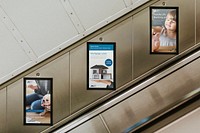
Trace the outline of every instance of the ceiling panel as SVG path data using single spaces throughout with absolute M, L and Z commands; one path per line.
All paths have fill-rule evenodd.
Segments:
M 139 2 L 145 1 L 149 1 L 147 0 L 131 0 L 133 4 L 135 4 Z
M 51 50 L 64 42 L 65 42 L 78 34 L 65 10 L 60 1 L 52 0 L 53 1 L 45 0 L 36 0 L 32 1 L 20 0 L 15 1 L 11 0 L 3 0 L 1 3 L 2 7 L 12 21 L 16 26 L 30 46 L 36 54 L 38 56 L 40 56 L 47 53 Z
M 125 8 L 125 4 L 123 0 L 87 0 L 87 2 L 86 2 L 83 0 L 69 0 L 69 1 L 71 4 L 76 13 L 76 14 L 79 18 L 82 24 L 85 28 L 85 29 L 89 29 L 91 27 L 108 18 L 112 16 L 121 10 Z
M 6 28 L 2 22 L 0 22 L 0 55 L 1 53 L 0 60 L 0 78 L 1 78 L 18 69 L 22 66 L 23 66 L 30 61 L 29 57 L 28 57 L 19 44 L 12 35 L 10 31 Z

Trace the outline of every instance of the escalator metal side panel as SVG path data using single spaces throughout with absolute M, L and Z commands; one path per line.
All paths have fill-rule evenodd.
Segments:
M 132 79 L 132 57 L 132 28 L 131 30 L 132 24 L 132 17 L 130 17 L 114 26 L 108 30 L 90 40 L 92 42 L 98 42 L 100 37 L 101 38 L 102 38 L 104 42 L 116 42 L 116 75 L 120 75 L 121 76 L 116 76 L 116 87 L 118 90 L 120 86 L 122 86 L 128 82 L 130 82 Z M 124 71 L 125 70 L 127 71 Z
M 95 117 L 89 121 L 88 121 L 82 125 L 81 125 L 77 128 L 75 128 L 75 129 L 68 132 L 69 133 L 82 133 L 80 132 L 85 133 L 109 133 L 109 132 L 105 126 L 104 125 L 104 124 L 99 116 Z
M 196 0 L 196 43 L 200 43 L 200 1 L 198 0 Z
M 149 49 L 150 45 L 149 32 L 149 18 L 149 10 L 148 8 L 144 10 L 133 16 L 133 27 L 132 25 L 133 33 L 133 77 L 135 78 L 148 71 L 155 67 L 158 64 L 160 64 L 168 59 L 175 56 L 167 54 L 169 55 L 164 54 L 161 56 L 157 56 L 150 54 Z M 184 0 L 181 1 L 177 0 L 162 0 L 150 6 L 162 6 L 162 3 L 165 2 L 167 7 L 168 6 L 175 6 L 179 7 L 179 37 L 179 49 L 180 53 L 186 50 L 195 45 L 195 14 L 195 0 L 190 1 Z M 186 5 L 187 6 L 187 10 L 185 10 Z
M 156 133 L 171 133 L 169 132 L 174 133 L 186 133 L 200 131 L 199 122 L 200 124 L 200 107 L 196 109 L 183 116 L 175 121 L 167 125 L 155 132 Z
M 46 126 L 36 126 L 38 125 L 30 126 L 25 126 L 21 123 L 23 123 L 23 94 L 22 79 L 12 84 L 7 87 L 7 105 L 6 109 L 7 109 L 6 113 L 7 117 L 6 126 L 7 130 L 6 131 L 7 133 L 20 132 L 27 132 L 31 133 L 40 132 L 46 128 L 48 127 Z
M 105 96 L 112 92 L 113 91 L 103 90 L 99 91 L 99 90 L 88 91 L 86 83 L 87 83 L 86 75 L 87 71 L 87 67 L 86 69 L 87 64 L 86 59 L 87 61 L 86 52 L 86 43 L 83 43 L 82 45 L 71 51 L 70 52 L 70 69 L 71 91 L 71 113 L 75 113 L 75 112 L 79 111 L 88 105 L 91 104 L 104 96 Z M 131 28 L 130 30 L 132 20 L 133 19 L 129 18 L 127 19 L 99 35 L 88 41 L 91 42 L 98 42 L 100 37 L 101 38 L 106 42 L 116 42 L 116 64 L 117 66 L 116 75 L 121 75 L 116 77 L 116 88 L 117 88 L 128 82 L 132 80 L 132 74 L 131 67 L 132 69 L 131 54 L 132 54 L 131 47 Z M 126 70 L 126 72 L 123 71 Z M 80 66 L 81 63 L 81 68 Z
M 25 76 L 28 77 L 33 77 L 39 73 L 41 77 L 45 77 L 45 76 L 49 77 L 53 77 L 53 118 L 53 124 L 56 123 L 66 117 L 70 115 L 70 88 L 69 83 L 70 85 L 70 81 L 69 72 L 70 74 L 69 67 L 69 53 L 66 53 L 53 61 L 45 65 L 33 72 Z
M 1 90 L 0 91 L 0 103 L 1 107 L 0 112 L 1 116 L 0 114 L 0 124 L 1 122 L 0 127 L 0 132 L 3 132 L 1 133 L 6 132 L 6 88 Z
M 200 88 L 196 90 L 188 94 L 184 99 L 188 99 L 189 100 L 185 100 L 181 103 L 177 105 L 175 102 L 174 106 L 175 105 L 174 107 L 169 109 L 164 109 L 167 111 L 165 111 L 159 115 L 154 119 L 151 121 L 149 121 L 142 125 L 141 126 L 129 131 L 130 132 L 137 132 L 146 133 L 159 131 L 162 128 L 168 125 L 170 125 L 170 123 L 172 123 L 183 116 L 186 115 L 196 109 L 200 107 Z M 192 95 L 192 93 L 194 94 L 195 92 L 199 92 L 194 95 Z M 179 103 L 178 101 L 177 103 Z M 157 114 L 159 114 L 158 112 Z M 127 131 L 126 133 L 128 133 Z
M 150 54 L 150 49 L 149 28 L 149 19 L 147 19 L 149 16 L 149 10 L 148 8 L 144 10 L 133 16 L 132 27 L 133 34 L 132 36 L 133 44 L 132 42 L 133 48 L 133 78 L 136 78 L 148 71 L 151 70 L 163 62 L 175 56 L 175 55 L 164 54 L 161 56 L 157 56 Z
M 148 116 L 152 116 L 156 113 L 175 103 L 191 92 L 199 88 L 200 86 L 200 73 L 198 73 L 200 64 L 200 59 L 199 59 L 194 62 L 193 62 L 182 68 L 153 84 L 149 86 L 142 91 L 136 94 L 117 105 L 110 109 L 104 112 L 102 115 L 109 128 L 111 132 L 115 133 L 122 132 L 127 128 L 143 119 L 150 117 Z
M 79 118 L 67 125 L 54 132 L 56 133 L 70 130 L 82 124 L 98 114 L 102 114 L 103 119 L 105 122 L 108 128 L 111 132 L 118 132 L 122 131 L 129 126 L 142 119 L 157 112 L 167 106 L 173 103 L 183 97 L 183 96 L 196 89 L 200 86 L 198 79 L 200 79 L 200 75 L 197 73 L 199 64 L 200 64 L 200 59 L 198 59 L 200 55 L 200 50 L 194 54 L 184 59 L 178 63 L 171 67 L 145 81 L 128 91 L 122 94 L 111 101 L 94 110 L 90 112 L 86 115 Z M 118 116 L 125 122 L 119 123 Z M 182 78 L 182 72 L 184 75 Z M 145 89 L 142 91 L 139 90 Z M 140 91 L 139 93 L 136 92 Z M 196 59 L 198 60 L 194 61 Z

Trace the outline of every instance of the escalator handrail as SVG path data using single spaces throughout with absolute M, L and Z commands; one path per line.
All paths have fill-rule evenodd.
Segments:
M 127 91 L 120 95 L 116 97 L 110 101 L 104 104 L 98 108 L 91 111 L 66 125 L 55 131 L 55 133 L 64 132 L 70 131 L 71 130 L 87 121 L 101 113 L 115 105 L 123 101 L 129 97 L 133 95 L 143 89 L 156 82 L 166 76 L 172 73 L 200 57 L 200 51 L 198 51 L 189 56 L 184 58 L 184 59 L 172 66 L 148 79 L 140 84 Z
M 196 89 L 184 96 L 180 99 L 174 103 L 169 105 L 168 106 L 152 115 L 142 119 L 138 122 L 124 130 L 123 133 L 124 133 L 141 132 L 151 125 L 157 123 L 165 118 L 166 118 L 184 108 L 190 104 L 191 104 L 196 101 L 200 99 L 200 88 L 198 88 Z

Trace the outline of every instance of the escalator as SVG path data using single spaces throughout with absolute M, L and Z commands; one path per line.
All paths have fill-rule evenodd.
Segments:
M 154 131 L 162 127 L 153 126 L 168 118 L 166 116 L 174 114 L 174 110 L 178 110 L 179 106 L 189 107 L 188 103 L 197 103 L 193 109 L 199 106 L 199 101 L 200 85 L 199 81 L 200 77 L 198 70 L 200 62 L 199 38 L 198 22 L 200 22 L 197 14 L 199 13 L 197 1 L 181 1 L 167 0 L 166 4 L 180 7 L 180 22 L 179 54 L 161 54 L 154 55 L 149 53 L 149 6 L 162 5 L 163 0 L 153 0 L 139 6 L 132 11 L 119 18 L 113 22 L 89 35 L 45 60 L 20 74 L 8 82 L 0 86 L 0 103 L 1 107 L 0 114 L 1 114 L 0 121 L 2 125 L 0 127 L 0 132 L 40 132 L 44 133 L 51 132 L 57 132 L 81 133 L 79 132 L 94 133 L 143 132 Z M 23 101 L 23 77 L 49 77 L 53 78 L 53 111 L 52 115 L 53 125 L 36 125 L 28 126 L 23 124 Z M 105 90 L 87 90 L 86 81 L 87 66 L 86 47 L 86 42 L 102 42 L 116 42 L 116 90 L 111 91 Z M 187 5 L 188 10 L 184 10 Z
M 99 133 L 106 132 L 110 133 L 133 132 L 152 132 L 158 129 L 158 127 L 153 130 L 151 128 L 161 121 L 165 120 L 182 109 L 184 113 L 177 115 L 176 119 L 184 114 L 189 112 L 196 108 L 200 107 L 200 81 L 199 83 L 200 77 L 199 69 L 200 61 L 200 51 L 196 51 L 196 52 L 188 56 L 186 56 L 174 64 L 158 73 L 151 76 L 147 78 L 140 83 L 132 87 L 127 91 L 122 93 L 111 100 L 94 109 L 71 122 L 53 131 L 56 133 L 61 133 L 65 132 L 74 133 L 84 132 L 91 133 Z M 189 107 L 193 105 L 191 104 L 196 104 L 192 107 Z

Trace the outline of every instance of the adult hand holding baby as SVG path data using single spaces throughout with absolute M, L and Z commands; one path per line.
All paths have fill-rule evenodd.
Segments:
M 160 46 L 160 39 L 159 41 L 160 34 L 158 33 L 153 32 L 153 29 L 152 32 L 152 52 L 154 52 L 158 50 Z
M 38 88 L 38 86 L 35 80 L 29 80 L 31 81 L 27 81 L 27 88 L 29 88 L 33 90 L 37 90 Z
M 38 86 L 36 85 L 30 85 L 32 84 L 28 85 L 27 87 L 32 89 L 33 90 L 37 90 L 38 88 Z

